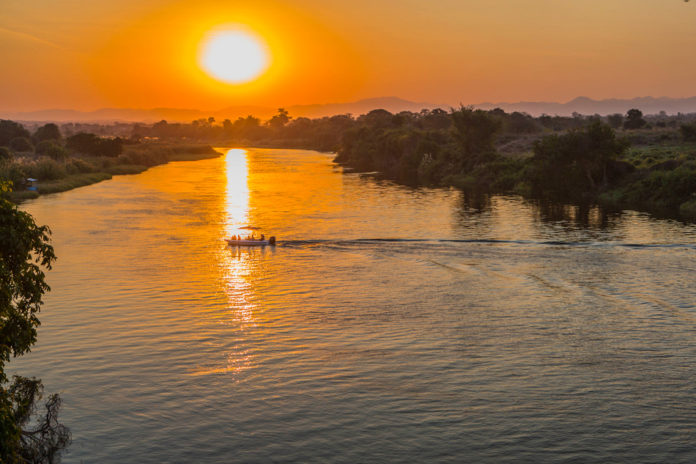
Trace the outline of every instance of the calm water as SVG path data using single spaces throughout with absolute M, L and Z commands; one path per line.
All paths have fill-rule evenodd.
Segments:
M 42 377 L 48 392 L 59 391 L 64 398 L 63 420 L 73 431 L 74 443 L 65 463 L 315 462 L 320 463 L 398 462 L 696 462 L 696 227 L 633 213 L 608 217 L 596 210 L 536 207 L 514 196 L 470 200 L 453 190 L 414 190 L 340 171 L 326 154 L 292 150 L 232 150 L 219 159 L 177 163 L 26 203 L 23 207 L 53 229 L 58 263 L 48 276 L 53 291 L 47 296 L 38 343 L 32 353 L 11 363 L 18 373 Z M 279 239 L 274 249 L 229 250 L 222 239 L 250 224 Z

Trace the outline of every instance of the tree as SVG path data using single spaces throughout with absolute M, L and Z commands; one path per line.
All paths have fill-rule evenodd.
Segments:
M 25 137 L 14 137 L 9 143 L 9 147 L 16 152 L 28 152 L 33 151 L 33 147 L 29 139 Z
M 22 125 L 10 120 L 0 120 L 0 146 L 8 146 L 11 140 L 15 138 L 20 137 L 29 138 L 30 134 Z
M 278 129 L 283 127 L 289 122 L 291 118 L 289 115 L 288 111 L 283 108 L 278 108 L 278 114 L 275 115 L 268 121 L 268 125 L 274 129 Z
M 37 401 L 42 397 L 42 386 L 40 380 L 14 376 L 11 383 L 5 374 L 5 365 L 12 358 L 26 353 L 35 342 L 39 323 L 37 316 L 43 302 L 43 294 L 51 289 L 45 282 L 44 268 L 49 270 L 56 257 L 50 242 L 50 231 L 47 226 L 37 226 L 32 216 L 20 210 L 5 198 L 0 198 L 0 462 L 9 464 L 30 462 L 43 463 L 57 462 L 61 451 L 70 443 L 70 432 L 56 421 L 61 399 L 56 395 L 51 395 L 46 404 L 46 416 L 34 418 Z M 6 195 L 11 188 L 6 182 L 0 185 L 0 192 Z
M 43 126 L 39 127 L 34 134 L 33 138 L 36 143 L 43 141 L 50 140 L 61 140 L 61 134 L 59 129 L 57 125 L 53 123 L 48 123 Z
M 611 127 L 596 120 L 584 129 L 571 131 L 562 135 L 551 135 L 535 142 L 532 163 L 534 170 L 534 182 L 539 189 L 569 196 L 581 195 L 596 190 L 601 180 L 603 184 L 607 184 L 607 168 L 610 162 L 619 157 L 628 147 L 628 142 L 622 139 L 617 139 L 615 133 Z
M 117 137 L 112 139 L 105 138 L 103 139 L 94 134 L 81 132 L 67 138 L 66 145 L 69 149 L 85 154 L 95 156 L 102 156 L 115 157 L 122 153 L 123 140 Z
M 67 159 L 68 153 L 66 149 L 52 140 L 43 140 L 36 145 L 35 149 L 35 153 L 39 155 L 47 156 L 57 161 L 61 161 Z
M 643 114 L 640 110 L 636 109 L 631 109 L 627 112 L 626 119 L 624 122 L 624 129 L 628 129 L 630 130 L 635 129 L 639 129 L 645 126 L 647 123 L 643 118 Z
M 482 110 L 475 110 L 461 106 L 459 110 L 452 110 L 451 115 L 456 136 L 467 157 L 486 155 L 491 154 L 495 152 L 494 145 L 495 136 L 502 126 L 501 121 L 487 112 Z
M 624 118 L 623 115 L 616 113 L 618 114 L 612 114 L 607 116 L 607 121 L 610 126 L 614 129 L 618 129 L 622 126 L 624 122 Z

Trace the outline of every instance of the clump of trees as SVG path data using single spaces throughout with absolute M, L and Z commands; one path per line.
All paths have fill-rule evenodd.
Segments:
M 538 140 L 534 145 L 534 155 L 531 161 L 531 180 L 536 192 L 548 192 L 566 197 L 573 197 L 580 193 L 595 194 L 599 188 L 608 186 L 609 180 L 609 168 L 612 162 L 616 160 L 625 152 L 630 144 L 624 139 L 619 139 L 609 125 L 596 121 L 585 128 L 571 131 L 561 135 L 553 134 Z
M 39 403 L 43 394 L 41 380 L 16 376 L 9 380 L 4 367 L 12 358 L 27 353 L 36 341 L 39 320 L 37 316 L 42 306 L 44 293 L 51 290 L 45 281 L 44 269 L 50 269 L 56 257 L 50 242 L 50 230 L 45 226 L 37 226 L 31 215 L 18 209 L 4 197 L 10 190 L 9 183 L 0 183 L 0 463 L 47 463 L 58 462 L 61 452 L 70 444 L 70 430 L 58 422 L 57 417 L 61 402 L 59 396 L 55 394 L 49 396 L 42 413 L 38 413 Z
M 115 157 L 122 153 L 123 149 L 123 141 L 120 137 L 112 138 L 103 138 L 99 137 L 94 134 L 81 132 L 67 138 L 66 143 L 67 148 L 76 152 L 88 155 L 95 156 Z
M 640 110 L 636 109 L 631 109 L 627 112 L 625 120 L 623 124 L 624 129 L 630 130 L 641 129 L 647 125 L 647 121 L 643 118 L 643 114 Z

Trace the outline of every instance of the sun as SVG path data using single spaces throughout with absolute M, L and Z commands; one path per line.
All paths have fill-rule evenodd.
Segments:
M 266 71 L 270 63 L 270 55 L 264 42 L 252 32 L 240 29 L 228 29 L 211 32 L 201 42 L 198 55 L 198 62 L 201 68 L 212 77 L 229 84 L 241 84 L 249 82 L 258 77 Z

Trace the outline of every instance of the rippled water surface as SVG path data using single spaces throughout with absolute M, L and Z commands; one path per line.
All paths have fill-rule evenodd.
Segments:
M 467 198 L 455 190 L 411 189 L 340 171 L 327 155 L 302 150 L 231 150 L 218 159 L 176 163 L 26 203 L 22 207 L 53 229 L 58 262 L 47 278 L 53 289 L 46 299 L 38 343 L 32 353 L 11 363 L 16 372 L 43 378 L 47 391 L 60 391 L 64 400 L 62 419 L 72 429 L 74 441 L 65 463 L 315 462 L 320 463 L 397 462 L 696 462 L 696 227 L 634 213 L 609 216 L 597 210 L 533 205 L 515 197 Z M 222 239 L 250 224 L 278 237 L 278 247 L 261 249 L 229 249 Z

